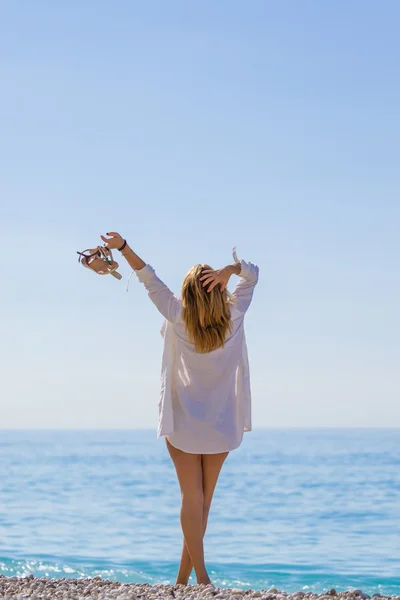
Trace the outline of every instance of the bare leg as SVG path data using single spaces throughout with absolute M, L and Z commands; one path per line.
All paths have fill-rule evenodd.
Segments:
M 204 503 L 203 506 L 203 538 L 206 530 L 210 508 L 213 495 L 222 466 L 229 453 L 225 452 L 216 454 L 202 455 L 202 476 Z M 177 578 L 176 584 L 180 583 L 187 584 L 192 570 L 192 563 L 185 540 L 184 538 L 183 544 L 181 560 Z
M 181 511 L 181 524 L 184 537 L 190 558 L 195 570 L 198 584 L 202 583 L 207 584 L 211 582 L 207 572 L 204 560 L 203 537 L 203 498 L 202 475 L 202 463 L 200 454 L 190 454 L 175 448 L 166 440 L 168 450 L 175 467 L 181 491 L 182 502 Z

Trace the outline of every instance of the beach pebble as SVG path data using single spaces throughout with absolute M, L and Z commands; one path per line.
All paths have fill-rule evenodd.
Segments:
M 254 599 L 269 600 L 333 600 L 332 596 L 337 596 L 337 600 L 370 600 L 371 596 L 358 589 L 353 591 L 347 590 L 339 593 L 332 589 L 319 595 L 312 592 L 305 593 L 299 590 L 292 594 L 273 588 L 266 590 L 245 590 L 238 588 L 231 589 L 215 587 L 211 585 L 176 585 L 124 583 L 105 580 L 100 577 L 81 579 L 73 579 L 65 578 L 59 579 L 37 578 L 30 574 L 25 577 L 8 577 L 0 575 L 0 600 L 67 600 L 201 600 L 250 600 Z M 384 596 L 376 592 L 372 597 L 381 600 L 400 600 L 400 595 Z

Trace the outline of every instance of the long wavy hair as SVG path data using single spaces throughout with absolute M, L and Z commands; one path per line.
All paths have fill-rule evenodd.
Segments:
M 230 306 L 232 301 L 231 296 L 226 288 L 222 293 L 218 283 L 210 292 L 206 291 L 209 286 L 203 287 L 204 281 L 200 281 L 203 269 L 212 269 L 207 265 L 199 265 L 191 268 L 185 277 L 182 286 L 182 317 L 189 340 L 193 343 L 196 351 L 202 353 L 207 353 L 224 346 L 226 335 L 232 329 Z

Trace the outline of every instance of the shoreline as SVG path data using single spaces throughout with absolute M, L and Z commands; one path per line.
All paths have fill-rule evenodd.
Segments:
M 109 600 L 113 599 L 122 600 L 154 600 L 158 599 L 177 600 L 221 600 L 225 599 L 240 600 L 333 600 L 341 598 L 351 600 L 369 600 L 370 598 L 400 600 L 400 595 L 383 595 L 376 593 L 371 596 L 365 593 L 361 589 L 341 591 L 331 590 L 320 593 L 298 591 L 290 593 L 274 588 L 263 590 L 215 587 L 211 585 L 183 585 L 135 583 L 126 583 L 116 582 L 99 577 L 79 579 L 66 578 L 54 579 L 44 577 L 38 578 L 32 575 L 25 577 L 8 577 L 0 574 L 0 599 L 11 600 L 26 598 L 33 600 L 52 600 L 61 598 L 75 600 Z

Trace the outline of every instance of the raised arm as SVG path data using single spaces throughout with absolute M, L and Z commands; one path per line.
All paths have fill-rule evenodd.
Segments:
M 232 295 L 235 301 L 236 308 L 242 313 L 245 313 L 249 307 L 251 303 L 255 287 L 258 281 L 259 267 L 253 263 L 242 260 L 240 262 L 240 278 L 234 290 Z
M 206 291 L 211 291 L 218 283 L 222 292 L 225 289 L 232 274 L 240 275 L 240 279 L 232 295 L 234 299 L 236 308 L 240 313 L 244 314 L 247 310 L 252 300 L 254 289 L 258 281 L 258 276 L 259 270 L 258 266 L 252 263 L 238 260 L 234 249 L 233 254 L 235 262 L 218 270 L 203 270 L 203 274 L 201 278 L 204 287 L 208 286 Z
M 118 233 L 111 232 L 106 235 L 112 236 L 112 240 L 106 240 L 102 235 L 101 238 L 107 243 L 107 247 L 116 248 L 120 248 L 124 246 L 121 253 L 125 258 L 140 280 L 144 285 L 150 298 L 163 316 L 169 321 L 174 322 L 179 314 L 180 308 L 180 303 L 173 293 L 157 276 L 154 270 L 150 265 L 145 263 L 132 249 Z
M 144 267 L 139 270 L 135 270 L 137 277 L 144 285 L 150 298 L 163 316 L 172 323 L 176 321 L 181 308 L 181 303 L 174 295 L 172 291 L 159 279 L 154 270 L 148 263 Z

